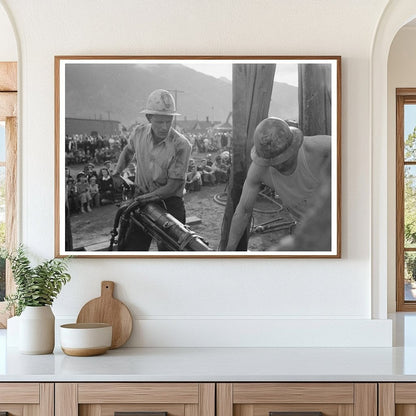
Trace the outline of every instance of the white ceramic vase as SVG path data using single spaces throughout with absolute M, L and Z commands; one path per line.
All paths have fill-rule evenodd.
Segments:
M 24 354 L 48 354 L 53 352 L 55 339 L 55 318 L 50 306 L 26 306 L 21 315 L 19 321 L 19 351 Z

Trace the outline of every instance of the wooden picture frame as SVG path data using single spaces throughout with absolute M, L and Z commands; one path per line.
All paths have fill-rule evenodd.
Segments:
M 55 56 L 55 255 L 59 257 L 69 255 L 80 257 L 279 258 L 339 258 L 341 254 L 341 58 L 337 56 L 150 56 Z M 151 205 L 145 205 L 147 195 L 156 194 L 173 177 L 171 167 L 180 152 L 163 139 L 161 145 L 172 150 L 175 156 L 164 155 L 163 163 L 138 148 L 146 136 L 155 153 L 155 128 L 149 116 L 149 95 L 161 88 L 177 108 L 166 115 L 170 121 L 169 140 L 185 140 L 191 162 L 186 159 L 186 170 L 180 174 L 186 181 L 184 194 L 176 189 L 175 198 L 183 199 L 187 218 L 186 227 L 164 211 L 168 203 L 150 200 Z M 149 249 L 132 249 L 125 241 L 124 223 L 133 224 L 152 240 Z M 272 125 L 275 132 L 281 125 L 285 133 L 278 159 L 266 149 L 264 132 Z M 247 213 L 242 227 L 233 225 L 235 210 Z M 113 182 L 112 194 L 107 192 L 107 171 Z M 151 185 L 147 188 L 140 175 L 152 179 Z M 128 152 L 130 165 L 119 162 Z M 159 110 L 154 114 L 167 118 Z M 271 117 L 268 121 L 256 128 L 263 120 Z M 255 206 L 250 217 L 250 204 Z M 274 168 L 269 166 L 271 162 L 279 165 Z M 139 194 L 138 203 L 131 204 Z M 137 173 L 137 166 L 145 172 Z

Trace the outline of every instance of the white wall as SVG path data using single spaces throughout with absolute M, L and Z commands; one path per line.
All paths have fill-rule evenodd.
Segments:
M 0 61 L 18 61 L 18 55 L 16 39 L 13 29 L 12 24 L 10 19 L 4 8 L 0 6 Z
M 61 320 L 72 320 L 86 301 L 99 295 L 100 281 L 106 279 L 117 282 L 116 296 L 126 303 L 137 320 L 135 334 L 129 345 L 391 345 L 391 326 L 386 319 L 387 307 L 386 296 L 377 296 L 377 309 L 373 314 L 372 281 L 371 152 L 370 129 L 370 58 L 374 34 L 387 0 L 299 0 L 295 2 L 280 0 L 215 0 L 207 1 L 177 0 L 153 1 L 71 0 L 0 0 L 10 11 L 21 41 L 20 83 L 21 97 L 20 117 L 21 197 L 21 241 L 37 255 L 50 258 L 54 252 L 54 80 L 53 55 L 185 55 L 189 54 L 222 55 L 342 55 L 342 259 L 246 259 L 168 259 L 164 260 L 128 259 L 73 259 L 71 269 L 73 280 L 64 289 L 54 306 L 55 313 Z M 0 36 L 5 29 L 0 24 Z
M 395 252 L 396 248 L 395 241 L 395 199 L 396 185 L 395 181 L 396 155 L 396 121 L 395 117 L 396 113 L 396 88 L 412 88 L 416 87 L 416 55 L 414 47 L 416 40 L 416 26 L 402 28 L 395 37 L 391 45 L 388 63 L 388 162 L 387 167 L 388 177 L 389 225 L 388 234 L 390 235 L 388 248 L 390 261 L 388 270 L 389 282 L 388 310 L 394 312 L 396 307 L 395 300 L 396 291 L 395 284 L 395 270 L 396 266 L 395 257 Z

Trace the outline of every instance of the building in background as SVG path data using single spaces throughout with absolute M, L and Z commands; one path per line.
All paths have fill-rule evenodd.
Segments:
M 109 136 L 116 135 L 120 134 L 121 130 L 121 125 L 120 121 L 112 120 L 94 119 L 72 118 L 67 117 L 65 120 L 65 134 L 71 136 L 75 134 L 90 134 L 93 132 L 97 132 L 101 136 Z

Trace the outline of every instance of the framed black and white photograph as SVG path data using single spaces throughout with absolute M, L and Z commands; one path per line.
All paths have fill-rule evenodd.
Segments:
M 341 199 L 341 58 L 336 56 L 234 57 L 132 57 L 56 56 L 55 61 L 55 253 L 57 257 L 72 255 L 80 257 L 272 257 L 302 258 L 313 257 L 341 257 Z

